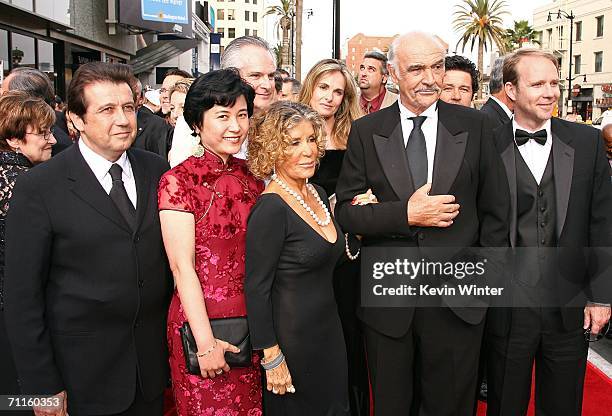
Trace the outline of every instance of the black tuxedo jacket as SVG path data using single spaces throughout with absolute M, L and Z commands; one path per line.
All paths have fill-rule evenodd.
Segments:
M 555 282 L 555 294 L 560 305 L 572 305 L 561 309 L 562 323 L 568 331 L 579 329 L 583 324 L 583 307 L 587 300 L 600 303 L 612 303 L 610 275 L 610 250 L 612 246 L 612 187 L 610 181 L 610 166 L 606 157 L 604 144 L 599 129 L 554 118 L 550 121 L 553 140 L 551 153 L 553 158 L 556 212 L 557 259 L 559 263 L 559 275 Z M 517 244 L 517 191 L 516 158 L 512 124 L 508 122 L 494 130 L 495 139 L 502 158 L 508 180 L 510 196 L 510 219 L 509 238 L 512 248 Z M 488 329 L 500 335 L 505 335 L 509 328 L 511 310 L 493 308 L 489 312 Z
M 453 225 L 447 228 L 423 227 L 409 227 L 407 220 L 407 202 L 415 191 L 408 166 L 400 119 L 400 111 L 397 103 L 354 122 L 349 136 L 348 145 L 336 190 L 337 199 L 336 216 L 344 231 L 361 235 L 363 246 L 469 247 L 476 246 L 507 246 L 509 200 L 503 167 L 492 138 L 492 132 L 487 117 L 479 111 L 438 101 L 438 126 L 431 195 L 453 194 L 461 207 Z M 359 312 L 361 319 L 371 327 L 389 336 L 402 336 L 410 327 L 414 308 L 362 308 Z M 454 308 L 455 313 L 465 321 L 474 324 L 481 323 L 485 313 L 483 308 Z M 377 197 L 380 203 L 364 206 L 351 206 L 351 200 L 356 195 L 366 192 L 369 187 Z
M 82 414 L 114 414 L 125 410 L 133 401 L 136 388 L 140 388 L 145 398 L 152 399 L 161 394 L 168 381 L 166 331 L 166 316 L 172 288 L 172 283 L 162 240 L 157 205 L 157 187 L 159 178 L 169 165 L 156 155 L 137 149 L 127 150 L 137 187 L 137 229 L 132 231 L 83 158 L 78 146 L 72 147 L 20 176 L 14 189 L 6 230 L 5 319 L 23 394 L 53 394 L 67 389 L 68 412 Z
M 137 119 L 137 135 L 133 147 L 144 149 L 157 154 L 165 160 L 168 160 L 168 153 L 170 149 L 174 130 L 165 120 L 155 114 L 144 105 L 138 110 Z
M 481 111 L 485 113 L 489 116 L 493 126 L 495 128 L 511 120 L 510 119 L 504 110 L 496 101 L 491 98 L 489 98 L 481 108 Z

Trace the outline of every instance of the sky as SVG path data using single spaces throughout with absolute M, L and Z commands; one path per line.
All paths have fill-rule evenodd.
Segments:
M 452 28 L 454 7 L 461 0 L 341 0 L 341 45 L 345 46 L 348 39 L 359 32 L 373 36 L 389 36 L 414 30 L 420 30 L 435 33 L 444 39 L 449 45 L 449 51 L 454 52 L 458 37 Z M 320 59 L 331 57 L 332 53 L 332 0 L 304 0 L 303 38 L 302 55 L 303 78 L 309 68 Z M 513 20 L 527 20 L 531 23 L 534 9 L 555 2 L 554 0 L 507 0 L 509 13 L 505 18 L 506 27 L 511 27 Z M 476 47 L 472 56 L 467 44 L 464 54 L 459 47 L 458 53 L 476 61 Z

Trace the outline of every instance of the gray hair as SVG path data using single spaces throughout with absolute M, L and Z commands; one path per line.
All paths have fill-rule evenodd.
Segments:
M 301 87 L 301 83 L 297 79 L 290 77 L 288 77 L 283 80 L 283 84 L 286 83 L 290 83 L 292 84 L 291 89 L 292 87 L 292 93 L 295 94 L 299 94 Z
M 268 52 L 274 61 L 275 61 L 274 55 L 270 49 L 269 44 L 263 39 L 257 36 L 243 36 L 235 39 L 227 45 L 221 57 L 221 69 L 226 69 L 232 67 L 239 69 L 243 66 L 240 56 L 240 51 L 243 47 L 252 46 L 261 48 Z
M 498 57 L 495 61 L 492 67 L 490 76 L 489 85 L 489 90 L 490 94 L 495 94 L 502 90 L 504 84 L 503 79 L 503 65 L 507 55 L 506 56 Z
M 11 92 L 15 90 L 25 92 L 30 95 L 38 98 L 42 98 L 48 105 L 53 105 L 55 94 L 53 85 L 48 77 L 42 72 L 34 68 L 26 67 L 19 67 L 12 70 L 9 75 L 11 77 L 8 88 Z
M 377 60 L 381 63 L 381 73 L 384 75 L 389 75 L 387 64 L 388 60 L 386 56 L 382 53 L 378 51 L 369 51 L 364 54 L 363 59 L 369 58 Z
M 404 41 L 408 40 L 413 41 L 412 37 L 424 37 L 429 38 L 437 43 L 440 47 L 440 48 L 446 52 L 446 45 L 444 45 L 439 37 L 427 32 L 413 31 L 414 32 L 409 32 L 394 38 L 390 45 L 388 55 L 388 63 L 395 67 L 396 63 L 396 58 L 397 50 Z

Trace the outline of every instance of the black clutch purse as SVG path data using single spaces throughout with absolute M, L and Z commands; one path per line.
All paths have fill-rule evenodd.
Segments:
M 252 365 L 252 350 L 247 319 L 244 317 L 229 318 L 211 319 L 210 322 L 214 337 L 236 346 L 240 349 L 239 353 L 225 352 L 225 360 L 230 367 L 248 367 Z M 200 375 L 201 373 L 197 356 L 196 357 L 197 349 L 196 343 L 188 322 L 185 322 L 179 330 L 181 335 L 187 373 L 195 375 Z

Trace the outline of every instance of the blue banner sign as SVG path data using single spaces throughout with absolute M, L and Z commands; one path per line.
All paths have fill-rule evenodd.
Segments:
M 143 20 L 160 22 L 182 24 L 187 24 L 189 21 L 189 14 L 188 0 L 141 0 L 142 8 L 142 18 Z

